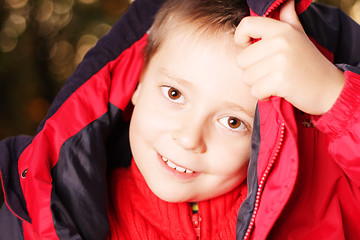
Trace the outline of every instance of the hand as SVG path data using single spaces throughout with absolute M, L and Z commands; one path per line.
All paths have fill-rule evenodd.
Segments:
M 305 33 L 295 11 L 294 0 L 289 0 L 280 8 L 280 21 L 273 19 L 262 17 L 247 17 L 242 20 L 236 30 L 235 35 L 235 43 L 242 48 L 237 59 L 239 67 L 244 71 L 243 79 L 251 88 L 253 96 L 261 100 L 265 100 L 273 96 L 283 97 L 285 99 L 297 108 L 307 113 L 317 115 L 323 114 L 329 110 L 335 102 L 343 87 L 345 80 L 343 72 L 340 70 L 321 54 Z M 252 44 L 252 39 L 261 39 Z

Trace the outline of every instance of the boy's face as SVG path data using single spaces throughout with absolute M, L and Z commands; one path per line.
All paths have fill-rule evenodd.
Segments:
M 231 36 L 227 36 L 223 39 L 205 40 L 200 37 L 190 37 L 189 34 L 176 32 L 167 38 L 158 51 L 152 58 L 144 72 L 140 83 L 131 100 L 135 106 L 130 127 L 130 142 L 135 162 L 151 190 L 161 199 L 171 202 L 181 202 L 198 201 L 216 197 L 230 191 L 245 179 L 250 152 L 250 141 L 254 114 L 257 100 L 251 96 L 249 87 L 242 82 L 242 71 L 236 66 L 235 55 L 236 49 L 232 42 Z

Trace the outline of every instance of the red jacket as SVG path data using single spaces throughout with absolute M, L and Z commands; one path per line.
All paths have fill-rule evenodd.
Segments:
M 109 197 L 109 216 L 110 228 L 108 236 L 108 240 L 136 239 L 177 240 L 181 239 L 192 240 L 204 239 L 223 240 L 231 240 L 236 238 L 236 225 L 238 209 L 246 196 L 247 190 L 245 181 L 233 190 L 223 195 L 210 199 L 198 202 L 198 213 L 192 213 L 191 204 L 186 202 L 175 203 L 165 202 L 159 198 L 151 191 L 136 165 L 132 164 L 130 168 L 120 168 L 113 171 L 110 178 Z
M 46 118 L 40 125 L 35 137 L 19 136 L 0 141 L 0 173 L 6 203 L 0 211 L 0 239 L 105 239 L 109 229 L 107 209 L 107 177 L 111 169 L 128 166 L 131 160 L 128 138 L 128 118 L 130 110 L 127 106 L 136 85 L 142 63 L 142 50 L 146 42 L 144 37 L 162 0 L 136 0 L 129 10 L 113 28 L 86 56 L 54 101 Z M 248 193 L 238 212 L 236 231 L 237 238 L 270 239 L 360 239 L 360 233 L 357 222 L 360 211 L 360 150 L 360 118 L 359 114 L 360 88 L 360 27 L 341 11 L 302 0 L 297 5 L 300 19 L 307 33 L 322 52 L 343 70 L 346 78 L 345 87 L 332 109 L 321 117 L 309 116 L 296 110 L 284 100 L 276 97 L 267 102 L 259 102 L 256 114 L 252 140 L 252 152 L 248 172 Z M 281 0 L 247 0 L 253 15 L 276 17 Z

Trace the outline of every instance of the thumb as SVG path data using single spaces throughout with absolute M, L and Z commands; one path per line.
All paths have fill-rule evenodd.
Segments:
M 295 0 L 288 0 L 281 6 L 280 11 L 280 16 L 279 14 L 280 21 L 285 22 L 289 24 L 298 30 L 302 32 L 305 32 L 299 19 L 296 12 L 295 7 Z

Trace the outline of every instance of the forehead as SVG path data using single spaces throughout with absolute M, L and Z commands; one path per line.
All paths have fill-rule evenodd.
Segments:
M 214 104 L 227 103 L 234 105 L 238 104 L 245 107 L 251 112 L 256 104 L 256 100 L 251 96 L 249 87 L 242 82 L 242 70 L 237 66 L 236 61 L 237 53 L 241 51 L 235 44 L 231 33 L 222 33 L 215 34 L 212 38 L 207 35 L 200 34 L 187 29 L 184 31 L 175 30 L 168 36 L 158 51 L 153 57 L 150 62 L 149 67 L 158 74 L 159 78 L 174 80 L 181 83 L 186 83 L 186 90 L 190 89 L 194 96 L 201 96 L 208 101 L 214 101 Z
M 160 45 L 160 49 L 163 45 L 172 45 L 183 46 L 187 48 L 207 49 L 212 48 L 216 49 L 216 52 L 227 55 L 227 57 L 234 57 L 239 50 L 239 47 L 235 45 L 234 36 L 234 29 L 228 30 L 224 27 L 225 28 L 215 28 L 200 26 L 199 23 L 191 23 L 181 22 L 175 25 L 166 32 L 163 40 Z
M 157 52 L 154 56 L 153 62 L 159 65 L 156 67 L 167 68 L 171 72 L 179 72 L 184 75 L 189 71 L 192 75 L 197 73 L 203 74 L 202 69 L 215 64 L 216 68 L 207 69 L 216 72 L 225 80 L 227 75 L 231 72 L 242 72 L 240 68 L 237 67 L 236 61 L 236 57 L 241 50 L 241 48 L 236 45 L 233 38 L 234 36 L 232 32 L 217 32 L 201 31 L 195 26 L 187 24 L 175 29 L 171 30 L 161 44 Z M 185 67 L 187 69 L 181 69 Z

